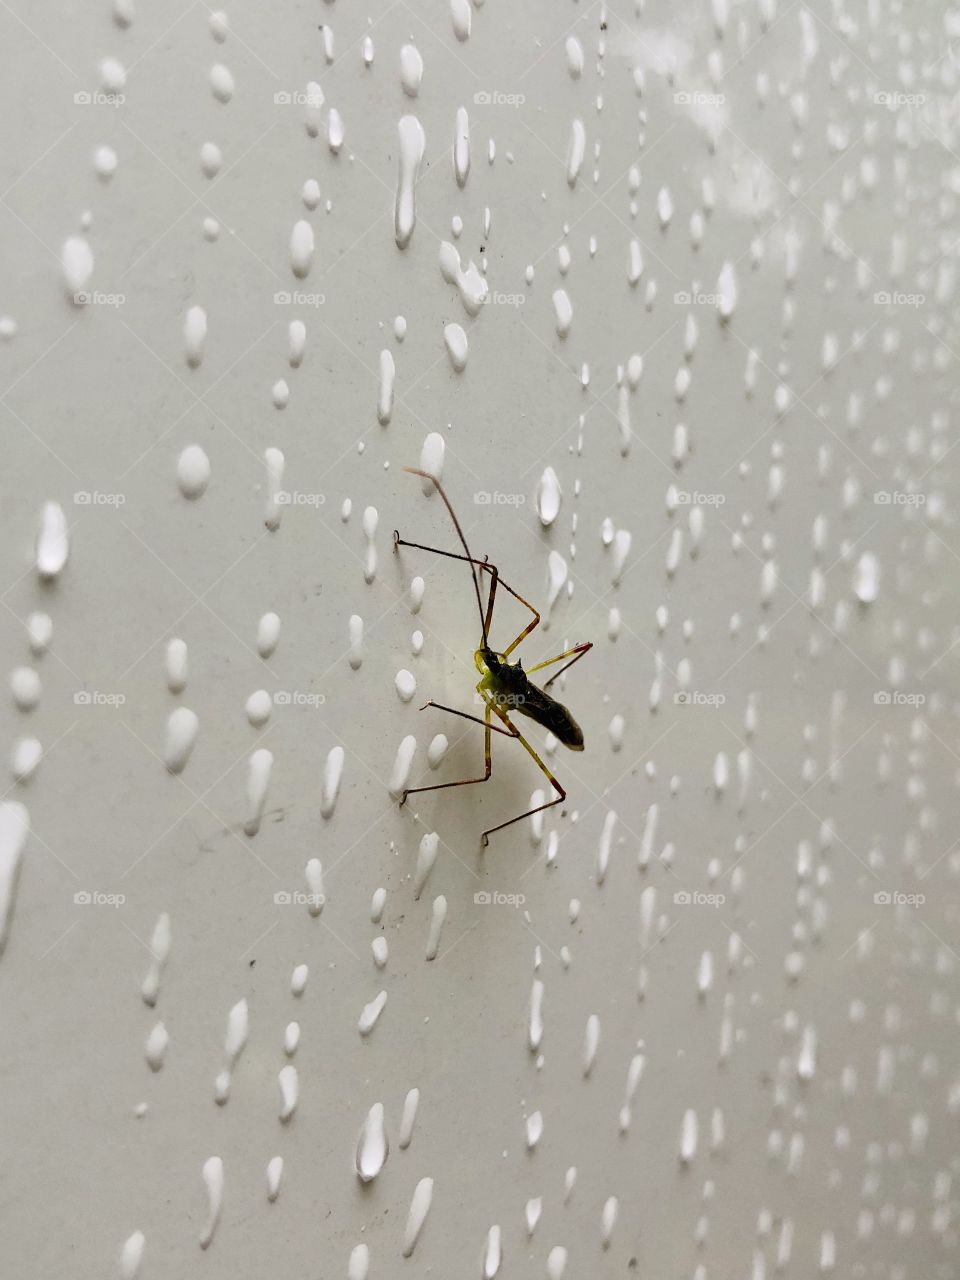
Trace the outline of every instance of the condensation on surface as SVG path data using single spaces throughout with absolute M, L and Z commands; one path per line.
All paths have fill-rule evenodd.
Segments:
M 958 815 L 956 443 L 960 12 L 946 4 L 698 0 L 482 2 L 165 7 L 122 0 L 26 7 L 0 13 L 9 95 L 21 123 L 4 150 L 0 386 L 6 446 L 0 480 L 6 777 L 0 811 L 1 1124 L 14 1175 L 5 1184 L 5 1270 L 27 1276 L 399 1276 L 953 1279 L 958 1261 Z M 561 708 L 477 692 L 486 646 L 506 651 Z

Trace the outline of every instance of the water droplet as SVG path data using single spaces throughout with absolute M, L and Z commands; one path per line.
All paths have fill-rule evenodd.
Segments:
M 548 465 L 543 472 L 536 493 L 536 507 L 539 518 L 544 527 L 549 527 L 554 521 L 559 513 L 562 497 L 562 492 L 559 480 L 553 468 Z
M 177 482 L 183 496 L 189 499 L 195 499 L 203 495 L 209 483 L 211 472 L 211 466 L 208 456 L 201 446 L 195 444 L 186 447 L 180 454 L 177 464 Z
M 409 243 L 416 225 L 415 188 L 426 145 L 425 133 L 418 119 L 410 114 L 401 118 L 398 124 L 399 146 L 399 171 L 395 209 L 395 238 L 399 249 L 405 249 Z
M 356 1151 L 356 1170 L 361 1181 L 367 1183 L 375 1179 L 382 1169 L 389 1153 L 389 1144 L 384 1127 L 384 1109 L 382 1103 L 376 1103 L 371 1107 L 365 1120 Z

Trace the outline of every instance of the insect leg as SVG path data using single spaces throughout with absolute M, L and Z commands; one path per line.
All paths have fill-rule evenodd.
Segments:
M 491 735 L 493 727 L 490 722 L 491 707 L 488 703 L 486 710 L 484 722 L 485 732 L 484 757 L 485 761 L 485 771 L 483 776 L 471 779 L 466 779 L 424 787 L 409 788 L 404 791 L 400 800 L 400 807 L 404 805 L 409 794 L 485 782 L 490 778 L 492 770 Z
M 566 798 L 566 792 L 549 770 L 535 750 L 511 722 L 506 712 L 502 711 L 494 704 L 490 704 L 490 709 L 513 730 L 520 743 L 532 757 L 558 793 L 557 798 L 528 810 L 505 822 L 482 832 L 482 842 L 485 847 L 489 842 L 489 835 L 527 817 L 561 803 Z
M 441 556 L 460 560 L 487 571 L 491 574 L 491 586 L 488 598 L 485 619 L 485 634 L 489 635 L 497 586 L 500 586 L 531 611 L 534 615 L 533 619 L 503 652 L 503 656 L 508 656 L 526 637 L 539 624 L 541 615 L 534 606 L 521 596 L 500 578 L 498 568 L 486 561 L 402 539 L 398 530 L 394 530 L 394 551 L 401 546 L 424 550 Z
M 395 552 L 399 546 L 406 546 L 427 551 L 434 554 L 467 562 L 483 569 L 493 570 L 495 568 L 486 560 L 482 560 L 464 555 L 409 541 L 401 538 L 396 528 L 393 532 Z
M 498 572 L 495 566 L 491 565 L 487 559 L 481 560 L 469 556 L 447 551 L 402 539 L 396 528 L 393 532 L 395 554 L 400 546 L 406 546 L 427 551 L 433 554 L 466 562 L 470 564 L 480 610 L 481 625 L 484 626 L 484 616 L 474 566 L 478 567 L 481 572 L 485 570 L 491 573 L 494 584 L 492 590 L 494 592 Z M 487 642 L 489 619 L 493 604 L 488 604 L 487 617 L 487 623 L 484 632 L 484 643 Z
M 489 720 L 489 711 L 483 719 L 430 700 L 419 709 L 422 710 L 431 707 L 442 710 L 486 727 Z M 509 737 L 516 737 L 518 733 L 489 724 L 490 730 Z
M 543 685 L 544 690 L 565 671 L 583 657 L 593 646 L 593 642 L 584 642 L 556 656 L 546 660 L 527 670 L 528 675 L 575 654 L 568 663 L 558 671 Z
M 529 609 L 535 616 L 503 652 L 504 657 L 508 656 L 540 623 L 541 616 L 537 609 L 510 587 L 503 579 L 499 578 L 499 585 Z M 496 581 L 491 586 L 491 598 L 488 603 L 487 624 L 489 629 L 489 622 L 492 612 L 492 599 Z

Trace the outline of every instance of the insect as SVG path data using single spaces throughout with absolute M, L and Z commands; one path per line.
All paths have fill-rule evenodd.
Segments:
M 566 792 L 510 718 L 510 712 L 530 718 L 552 733 L 563 744 L 575 752 L 584 750 L 583 733 L 570 711 L 546 692 L 550 685 L 594 646 L 592 641 L 581 643 L 524 671 L 519 659 L 510 663 L 509 657 L 540 623 L 540 612 L 501 578 L 497 566 L 472 556 L 454 509 L 438 479 L 424 471 L 408 467 L 403 470 L 433 482 L 452 520 L 465 554 L 446 551 L 402 539 L 394 529 L 394 552 L 403 545 L 469 563 L 481 625 L 481 642 L 473 657 L 481 678 L 475 688 L 485 707 L 483 718 L 429 700 L 420 710 L 433 707 L 484 726 L 484 773 L 478 777 L 405 790 L 400 800 L 401 807 L 410 794 L 486 782 L 492 774 L 491 735 L 495 732 L 517 740 L 547 777 L 558 796 L 482 832 L 482 844 L 487 846 L 491 834 L 564 801 Z M 502 652 L 490 645 L 490 631 L 498 586 L 530 610 L 534 617 Z M 539 688 L 528 676 L 565 659 L 570 660 Z M 489 574 L 489 589 L 484 609 L 481 592 L 482 575 Z M 495 716 L 502 724 L 492 723 Z

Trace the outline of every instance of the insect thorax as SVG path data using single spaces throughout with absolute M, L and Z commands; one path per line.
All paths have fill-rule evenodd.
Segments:
M 477 687 L 485 698 L 507 714 L 516 713 L 531 718 L 551 732 L 566 746 L 576 751 L 583 750 L 583 734 L 569 710 L 531 682 L 519 662 L 512 664 L 502 654 L 498 654 L 488 647 L 483 647 L 475 652 L 475 662 L 482 675 Z

